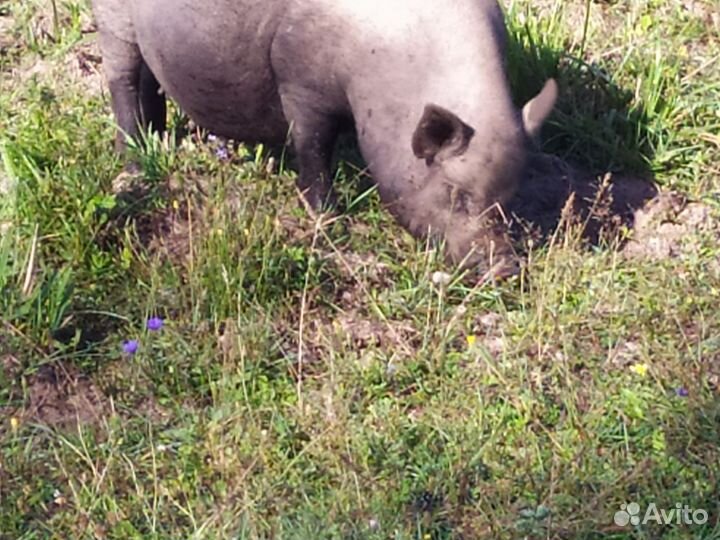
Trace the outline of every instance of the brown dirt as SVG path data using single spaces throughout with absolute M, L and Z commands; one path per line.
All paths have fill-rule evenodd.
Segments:
M 610 244 L 620 243 L 622 252 L 628 257 L 658 259 L 686 255 L 698 248 L 701 236 L 709 233 L 720 239 L 720 222 L 711 207 L 702 203 L 690 201 L 682 194 L 670 191 L 662 191 L 650 180 L 629 175 L 617 175 L 609 174 L 598 176 L 571 165 L 557 157 L 539 153 L 532 160 L 531 171 L 511 205 L 512 225 L 516 239 L 526 243 L 530 239 L 541 242 L 556 231 L 561 222 L 580 226 L 583 240 L 594 245 L 604 241 Z M 630 230 L 629 239 L 623 240 Z
M 61 84 L 65 87 L 69 86 L 89 96 L 101 95 L 104 90 L 104 81 L 101 71 L 101 59 L 96 41 L 78 44 L 69 51 L 63 59 L 59 61 L 50 59 L 37 59 L 31 64 L 22 64 L 16 68 L 14 76 L 18 78 L 21 84 L 25 84 L 32 79 L 36 78 L 54 86 Z
M 335 339 L 352 345 L 353 350 L 362 350 L 374 348 L 396 351 L 399 355 L 414 349 L 418 331 L 412 325 L 399 320 L 382 319 L 372 308 L 372 290 L 381 290 L 389 285 L 389 267 L 372 253 L 360 254 L 349 252 L 326 253 L 325 257 L 334 261 L 339 271 L 343 283 L 338 289 L 339 293 L 335 302 L 339 310 L 331 324 Z
M 16 378 L 19 374 L 22 368 L 20 360 L 15 356 L 11 354 L 5 354 L 0 357 L 0 368 L 2 372 L 3 377 L 7 380 L 11 380 Z M 0 339 L 0 345 L 2 345 L 2 341 Z
M 503 327 L 504 317 L 496 312 L 485 312 L 487 313 L 477 315 L 473 320 L 473 333 L 480 341 L 490 356 L 494 358 L 500 357 L 507 350 L 507 341 L 502 329 Z M 480 361 L 481 357 L 477 356 L 477 361 Z
M 287 357 L 297 361 L 300 344 L 302 345 L 305 376 L 312 376 L 313 364 L 321 363 L 336 351 L 352 350 L 358 354 L 360 363 L 371 356 L 372 351 L 381 350 L 390 351 L 396 359 L 412 355 L 417 346 L 419 337 L 416 328 L 408 320 L 384 318 L 373 309 L 371 291 L 381 289 L 388 285 L 389 268 L 373 254 L 359 254 L 348 252 L 322 251 L 321 256 L 335 265 L 337 273 L 335 285 L 336 296 L 331 300 L 335 310 L 320 305 L 310 296 L 301 334 L 300 312 L 288 320 L 280 321 L 275 328 L 282 350 Z
M 149 238 L 148 246 L 151 251 L 158 254 L 163 258 L 180 263 L 187 263 L 191 255 L 189 239 L 193 231 L 187 216 L 188 208 L 184 204 L 176 210 L 170 209 L 158 214 L 157 219 L 151 218 L 140 224 L 138 231 L 140 238 Z
M 93 40 L 89 42 L 80 44 L 73 48 L 68 54 L 64 62 L 65 73 L 70 73 L 72 81 L 76 84 L 80 85 L 88 95 L 93 95 L 102 94 L 104 87 L 104 81 L 101 68 L 101 58 L 99 48 L 96 41 Z
M 6 416 L 18 418 L 22 423 L 33 422 L 68 430 L 77 425 L 91 425 L 98 424 L 108 411 L 107 399 L 90 378 L 69 364 L 43 364 L 35 374 L 28 377 L 26 382 L 24 406 L 18 409 L 4 411 Z
M 710 207 L 702 203 L 688 201 L 686 197 L 676 192 L 662 192 L 635 213 L 635 224 L 633 237 L 623 249 L 624 254 L 630 258 L 655 259 L 673 258 L 697 252 L 700 247 L 703 235 L 710 235 L 720 240 L 720 226 Z
M 138 212 L 132 219 L 139 242 L 153 254 L 174 264 L 181 265 L 187 264 L 191 255 L 191 239 L 200 238 L 210 233 L 203 215 L 203 208 L 207 199 L 202 185 L 207 180 L 186 176 L 181 183 L 175 176 L 170 176 L 161 186 L 161 197 L 169 203 L 162 209 L 155 208 Z M 146 180 L 138 164 L 130 163 L 112 180 L 112 190 L 119 200 L 131 206 L 149 196 L 153 188 Z M 118 241 L 115 232 L 124 228 L 127 215 L 122 211 L 115 216 L 116 220 L 113 226 L 108 228 L 107 235 L 100 238 L 101 242 L 112 244 Z
M 539 153 L 532 157 L 529 172 L 513 201 L 509 204 L 509 211 L 512 216 L 515 235 L 520 238 L 529 234 L 539 238 L 552 234 L 563 220 L 583 225 L 582 235 L 585 240 L 596 243 L 614 233 L 622 227 L 633 228 L 635 212 L 658 194 L 658 190 L 652 181 L 632 176 L 607 174 L 599 176 L 574 166 L 555 156 Z
M 14 21 L 8 16 L 0 16 L 0 57 L 9 54 L 9 50 L 14 46 L 14 40 L 12 34 L 12 29 L 14 25 Z

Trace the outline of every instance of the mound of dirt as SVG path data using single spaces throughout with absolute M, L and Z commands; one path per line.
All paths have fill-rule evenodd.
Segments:
M 720 240 L 720 226 L 710 207 L 702 203 L 689 201 L 685 196 L 675 192 L 662 192 L 635 213 L 635 225 L 632 238 L 624 247 L 623 252 L 629 258 L 661 259 L 678 257 L 697 252 L 703 235 L 709 235 Z
M 91 379 L 70 365 L 60 364 L 46 364 L 27 379 L 25 407 L 12 411 L 7 411 L 9 416 L 16 417 L 22 422 L 34 422 L 63 429 L 71 429 L 77 425 L 93 425 L 99 423 L 108 409 L 107 399 Z
M 584 224 L 583 237 L 593 243 L 598 242 L 603 235 L 622 226 L 630 228 L 634 225 L 634 212 L 659 194 L 657 187 L 649 180 L 623 175 L 605 175 L 601 177 L 576 167 L 553 155 L 539 153 L 531 157 L 528 173 L 519 188 L 516 197 L 509 203 L 509 211 L 513 218 L 512 224 L 516 235 L 531 232 L 544 236 L 554 232 L 562 220 L 569 220 Z
M 541 243 L 563 222 L 580 226 L 583 239 L 591 244 L 620 241 L 623 254 L 630 258 L 642 258 L 659 259 L 687 254 L 697 247 L 701 234 L 711 234 L 720 239 L 720 222 L 709 206 L 699 202 L 689 201 L 687 197 L 677 192 L 661 191 L 651 180 L 634 176 L 608 174 L 599 176 L 574 166 L 557 157 L 546 154 L 536 154 L 531 160 L 529 173 L 509 206 L 513 234 L 517 240 L 538 239 Z

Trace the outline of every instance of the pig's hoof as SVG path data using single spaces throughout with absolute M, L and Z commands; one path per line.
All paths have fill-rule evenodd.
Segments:
M 307 190 L 305 191 L 299 191 L 299 195 L 300 201 L 311 216 L 317 216 L 323 214 L 334 214 L 337 207 L 337 198 L 334 190 L 320 192 L 312 190 Z

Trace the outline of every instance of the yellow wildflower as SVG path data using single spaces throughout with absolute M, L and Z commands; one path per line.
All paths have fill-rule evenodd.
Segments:
M 643 364 L 635 364 L 630 367 L 630 370 L 640 376 L 646 376 L 648 371 L 648 368 L 647 364 L 641 363 Z

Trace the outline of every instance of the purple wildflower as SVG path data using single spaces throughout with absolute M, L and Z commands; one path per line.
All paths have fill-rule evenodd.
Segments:
M 221 146 L 216 149 L 215 153 L 217 157 L 221 160 L 228 160 L 230 156 L 228 150 L 225 146 Z
M 147 320 L 146 326 L 148 330 L 153 331 L 158 331 L 163 328 L 164 323 L 163 319 L 159 317 L 152 317 Z
M 689 392 L 686 388 L 682 387 L 678 387 L 680 388 L 676 388 L 675 392 L 678 397 L 682 397 L 684 398 L 689 396 Z
M 128 340 L 123 342 L 122 349 L 125 354 L 130 355 L 134 355 L 137 351 L 139 347 L 139 341 L 134 339 L 132 340 Z

